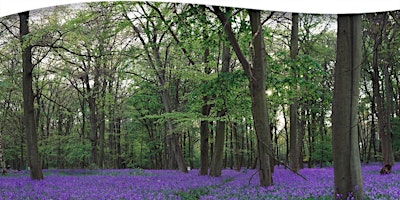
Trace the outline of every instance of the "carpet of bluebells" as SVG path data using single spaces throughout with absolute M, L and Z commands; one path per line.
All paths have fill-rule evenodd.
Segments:
M 304 169 L 299 172 L 308 180 L 306 180 L 281 167 L 276 167 L 273 177 L 274 185 L 267 188 L 258 187 L 258 176 L 253 174 L 257 171 L 243 169 L 239 172 L 224 169 L 221 177 L 198 176 L 198 170 L 192 170 L 187 174 L 171 170 L 148 170 L 134 169 L 112 170 L 44 170 L 45 179 L 41 181 L 34 181 L 29 179 L 29 172 L 25 171 L 10 173 L 6 176 L 0 176 L 0 199 L 8 199 L 12 200 L 23 199 L 45 200 L 56 199 L 97 199 L 101 200 L 120 199 L 200 199 L 206 200 L 235 199 L 333 199 L 333 168 L 322 168 Z M 366 199 L 400 199 L 400 162 L 393 167 L 392 175 L 379 175 L 380 165 L 371 165 L 363 166 L 363 175 Z

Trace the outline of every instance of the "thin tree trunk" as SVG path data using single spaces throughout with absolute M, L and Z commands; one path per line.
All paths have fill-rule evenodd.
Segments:
M 386 120 L 385 123 L 385 127 L 386 129 L 384 135 L 385 133 L 386 146 L 385 148 L 387 152 L 387 156 L 384 157 L 384 165 L 388 164 L 392 165 L 395 163 L 394 154 L 392 143 L 392 124 L 391 120 L 393 111 L 392 100 L 393 100 L 392 95 L 392 89 L 390 81 L 389 66 L 389 64 L 383 64 L 382 66 L 383 70 L 385 89 L 385 109 L 384 113 L 385 115 L 384 119 Z M 391 63 L 389 60 L 387 54 L 384 59 L 388 62 L 386 63 Z M 389 45 L 388 50 L 390 49 L 390 45 Z
M 311 122 L 310 123 L 311 119 L 309 119 L 311 114 L 310 113 L 310 108 L 307 113 L 308 116 L 307 117 L 306 123 L 307 129 L 308 135 L 307 133 L 308 149 L 309 154 L 308 163 L 308 168 L 312 168 L 313 166 L 313 155 L 314 151 L 313 144 L 313 138 L 312 134 L 313 134 L 311 126 L 312 123 Z
M 232 152 L 233 156 L 233 163 L 235 171 L 240 171 L 241 166 L 240 157 L 240 152 L 239 147 L 240 149 L 239 143 L 238 128 L 238 124 L 236 123 L 232 123 L 232 128 L 231 126 L 232 131 L 232 135 L 233 139 L 231 142 L 233 143 L 233 148 Z
M 188 133 L 188 158 L 190 158 L 190 162 L 189 163 L 190 169 L 193 169 L 194 167 L 194 159 L 192 159 L 194 155 L 193 150 L 193 137 L 190 132 L 189 130 Z
M 228 154 L 228 150 L 229 146 L 228 148 L 229 143 L 228 141 L 229 135 L 228 135 L 229 133 L 227 129 L 226 123 L 225 121 L 224 129 L 225 127 L 224 136 L 225 134 L 224 140 L 225 138 L 224 147 L 225 145 L 223 153 L 224 155 L 223 160 L 223 164 L 221 169 L 226 169 L 228 164 L 229 159 Z M 218 121 L 217 124 L 218 126 Z
M 334 167 L 335 198 L 346 199 L 353 197 L 356 199 L 364 199 L 363 179 L 362 179 L 358 140 L 357 133 L 357 121 L 359 90 L 359 86 L 361 59 L 361 15 L 338 15 L 338 22 L 337 45 L 337 59 L 334 78 L 334 90 L 332 112 L 332 140 Z
M 244 131 L 245 129 L 246 139 L 246 148 L 247 156 L 247 160 L 246 164 L 247 168 L 250 168 L 251 167 L 252 159 L 252 146 L 250 140 L 251 140 L 249 136 L 247 123 L 246 122 L 245 127 Z
M 4 150 L 3 149 L 3 139 L 2 135 L 3 131 L 3 127 L 1 127 L 0 130 L 0 163 L 2 171 L 2 173 L 3 175 L 7 173 L 6 165 L 3 155 Z
M 208 173 L 209 159 L 209 128 L 209 122 L 203 119 L 200 123 L 200 166 L 199 175 L 207 175 Z M 212 106 L 209 103 L 209 97 L 204 95 L 203 100 L 203 105 L 201 111 L 202 115 L 205 117 L 209 116 L 210 112 Z M 204 54 L 205 72 L 207 75 L 211 73 L 211 69 L 208 64 L 209 48 L 206 48 Z
M 20 136 L 20 157 L 19 161 L 20 159 L 18 170 L 24 170 L 25 168 L 24 152 L 24 138 L 22 134 Z
M 225 121 L 219 120 L 216 123 L 216 131 L 214 147 L 213 155 L 211 164 L 210 169 L 210 176 L 214 176 L 216 177 L 221 176 L 222 169 L 223 165 L 224 141 L 225 137 L 225 131 L 226 127 L 225 125 Z M 230 47 L 224 45 L 223 49 L 222 58 L 222 66 L 221 73 L 227 73 L 229 72 L 230 60 L 231 58 Z M 225 108 L 223 108 L 217 112 L 217 117 L 222 119 L 225 115 L 227 111 Z M 226 105 L 221 105 L 224 106 Z
M 80 137 L 81 141 L 81 145 L 85 146 L 85 140 L 86 124 L 86 119 L 85 104 L 86 100 L 80 100 L 80 104 L 82 115 L 81 132 Z M 81 162 L 81 167 L 84 168 L 86 163 L 86 162 L 84 158 Z M 82 83 L 83 87 L 84 89 L 84 83 Z M 83 96 L 82 98 L 84 98 Z
M 116 123 L 115 128 L 115 137 L 116 153 L 117 159 L 116 164 L 117 162 L 117 168 L 119 169 L 123 168 L 122 164 L 122 160 L 121 155 L 122 155 L 121 142 L 121 120 L 122 122 L 121 116 L 118 116 L 115 123 Z
M 210 145 L 210 149 L 209 147 L 210 153 L 210 157 L 208 157 L 212 159 L 210 161 L 210 165 L 211 165 L 213 157 L 214 157 L 214 142 L 215 144 L 214 135 L 214 131 L 212 128 L 210 131 L 210 137 L 208 138 L 211 138 Z M 210 122 L 210 126 L 213 126 L 213 122 Z
M 99 112 L 99 138 L 98 136 L 99 142 L 99 154 L 97 166 L 100 168 L 104 168 L 105 147 L 105 123 L 104 108 L 101 108 L 102 111 Z
M 24 116 L 24 126 L 27 139 L 27 145 L 31 179 L 35 180 L 39 180 L 43 179 L 43 177 L 41 161 L 38 149 L 38 138 L 35 119 L 34 106 L 34 96 L 32 88 L 33 77 L 32 50 L 32 46 L 26 42 L 28 41 L 25 37 L 30 33 L 29 30 L 28 20 L 29 18 L 29 12 L 19 13 L 20 23 L 20 36 L 21 44 L 23 51 L 22 57 L 23 73 L 23 94 Z
M 303 116 L 298 118 L 302 120 L 299 121 L 299 128 L 298 132 L 299 136 L 298 145 L 300 149 L 299 164 L 300 169 L 303 169 L 304 167 L 304 163 L 303 158 L 305 153 L 304 146 L 304 139 L 306 131 L 305 132 L 306 127 L 306 123 L 305 119 L 306 113 L 304 108 L 302 108 L 300 112 L 300 116 Z
M 290 148 L 289 142 L 289 138 L 288 123 L 286 116 L 286 110 L 284 105 L 282 105 L 282 109 L 284 122 L 285 140 L 286 146 L 285 144 L 286 149 L 284 150 L 286 150 L 285 155 L 285 162 L 287 163 L 289 160 L 289 150 L 290 152 L 289 148 Z

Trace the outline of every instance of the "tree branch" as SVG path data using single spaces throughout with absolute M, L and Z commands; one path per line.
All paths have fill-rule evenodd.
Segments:
M 158 83 L 154 81 L 144 77 L 134 72 L 129 71 L 125 71 L 126 74 L 131 74 L 142 79 L 142 80 L 155 84 L 156 84 Z
M 250 64 L 246 58 L 245 57 L 235 36 L 232 29 L 230 21 L 226 18 L 225 13 L 222 12 L 218 6 L 213 6 L 214 11 L 212 11 L 218 18 L 222 24 L 224 28 L 226 34 L 243 68 L 248 78 L 253 80 L 255 79 L 252 74 L 252 70 Z
M 19 39 L 19 36 L 15 35 L 11 30 L 10 27 L 9 27 L 2 21 L 0 21 L 0 25 L 1 23 L 5 28 L 14 38 Z
M 177 36 L 173 31 L 171 27 L 173 23 L 172 21 L 170 24 L 167 24 L 166 20 L 159 9 L 155 6 L 151 4 L 148 2 L 145 3 L 148 5 L 156 11 L 160 17 L 160 18 L 164 23 L 167 26 L 168 30 L 173 37 L 176 43 L 179 45 L 181 44 L 178 37 Z M 181 49 L 187 58 L 190 64 L 193 65 L 195 64 L 193 60 L 190 57 L 187 51 L 184 47 L 181 47 Z

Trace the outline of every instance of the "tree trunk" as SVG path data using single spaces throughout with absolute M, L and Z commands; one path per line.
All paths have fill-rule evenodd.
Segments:
M 97 165 L 100 169 L 104 168 L 105 147 L 105 117 L 104 108 L 100 108 L 101 110 L 99 113 L 99 138 L 98 136 L 99 142 L 99 153 Z
M 290 106 L 290 167 L 297 173 L 300 169 L 299 159 L 301 150 L 299 145 L 298 122 L 298 102 L 296 97 L 291 98 L 293 102 Z M 292 23 L 291 34 L 290 53 L 290 57 L 295 61 L 298 54 L 298 27 L 299 15 L 296 13 L 292 13 Z M 297 79 L 296 66 L 293 66 L 292 69 L 294 78 Z M 292 90 L 297 91 L 297 83 Z
M 62 130 L 62 124 L 63 126 L 62 120 L 64 116 L 61 110 L 60 112 L 59 110 L 58 114 L 57 131 L 57 136 L 58 134 L 57 141 L 57 150 L 56 167 L 59 169 L 63 168 L 62 164 L 63 158 L 61 147 L 62 147 L 61 136 L 63 135 Z
M 223 159 L 223 164 L 221 170 L 224 169 L 226 169 L 229 161 L 228 152 L 228 147 L 229 149 L 228 144 L 229 144 L 228 140 L 229 136 L 228 133 L 229 133 L 227 129 L 226 122 L 224 124 L 225 134 L 224 132 L 225 137 L 224 140 L 225 138 L 224 147 L 225 145 L 223 153 L 224 154 Z M 217 124 L 218 126 L 218 121 Z
M 272 175 L 270 163 L 270 158 L 273 154 L 271 146 L 271 142 L 269 122 L 267 104 L 266 106 L 265 87 L 265 79 L 264 48 L 263 36 L 260 18 L 260 11 L 254 10 L 249 10 L 251 29 L 252 29 L 254 53 L 253 67 L 252 71 L 253 77 L 248 77 L 250 82 L 250 89 L 252 100 L 252 112 L 257 139 L 258 157 L 258 167 L 261 186 L 266 187 L 272 185 Z
M 200 166 L 199 175 L 206 175 L 208 174 L 209 158 L 209 127 L 208 128 L 209 122 L 205 120 L 200 121 Z M 203 100 L 203 105 L 201 111 L 202 115 L 205 117 L 209 116 L 210 112 L 212 106 L 208 104 L 209 100 L 209 97 L 204 95 Z M 211 73 L 211 69 L 208 64 L 209 49 L 207 48 L 204 53 L 205 72 L 206 75 L 209 75 Z
M 288 162 L 289 160 L 289 149 L 290 147 L 288 126 L 288 121 L 286 117 L 286 112 L 285 105 L 282 105 L 283 118 L 284 122 L 285 139 L 286 146 L 285 144 L 286 149 L 284 150 L 286 150 L 285 155 L 285 162 Z
M 370 132 L 369 137 L 367 146 L 368 146 L 366 161 L 368 163 L 371 161 L 376 161 L 376 112 L 376 105 L 374 101 L 374 96 L 368 91 L 369 87 L 367 81 L 368 80 L 364 80 L 363 83 L 364 91 L 367 95 L 371 104 L 371 113 L 365 118 L 371 118 L 371 123 L 369 131 L 368 128 L 367 124 L 366 126 L 366 132 Z M 367 72 L 371 75 L 371 81 L 373 78 L 373 73 L 370 71 Z M 364 79 L 366 79 L 367 78 L 365 76 Z M 368 137 L 368 136 L 369 135 L 365 136 Z M 373 150 L 373 155 L 372 153 Z
M 174 125 L 171 119 L 168 119 L 167 122 L 168 133 L 167 136 L 167 141 L 169 141 L 170 149 L 170 153 L 175 159 L 178 166 L 179 170 L 186 173 L 188 172 L 186 164 L 183 155 L 182 150 L 179 144 L 178 137 L 174 131 L 175 131 Z M 166 112 L 167 113 L 172 113 L 172 111 L 170 105 L 168 96 L 169 96 L 166 90 L 167 89 L 161 89 L 163 90 L 161 91 L 162 101 L 163 101 Z M 161 87 L 163 88 L 165 84 L 161 84 Z
M 122 161 L 122 156 L 121 158 L 122 153 L 121 144 L 121 122 L 122 120 L 120 115 L 119 115 L 116 120 L 115 131 L 115 140 L 117 159 L 116 164 L 117 162 L 117 168 L 119 169 L 123 168 Z
M 96 100 L 90 86 L 89 81 L 89 77 L 87 73 L 83 79 L 88 95 L 88 96 L 86 100 L 88 102 L 89 110 L 89 117 L 90 129 L 91 135 L 90 133 L 91 151 L 90 164 L 97 164 L 97 144 L 98 140 L 97 131 L 98 130 L 97 125 L 97 121 Z
M 332 110 L 332 143 L 333 149 L 334 171 L 335 194 L 334 198 L 346 199 L 353 196 L 356 199 L 364 199 L 363 180 L 362 181 L 357 132 L 357 116 L 359 92 L 360 67 L 361 63 L 361 15 L 338 15 L 338 22 L 337 45 L 337 53 L 334 80 L 334 90 Z
M 85 140 L 86 124 L 86 119 L 85 104 L 86 100 L 83 99 L 84 97 L 81 98 L 84 100 L 79 100 L 80 102 L 80 106 L 82 114 L 81 131 L 80 137 L 81 141 L 81 145 L 85 145 Z M 81 162 L 81 168 L 84 168 L 86 163 L 86 161 L 84 158 Z M 82 83 L 83 89 L 84 87 L 84 83 Z M 81 93 L 82 95 L 84 94 L 82 93 Z
M 209 146 L 208 142 L 209 138 L 209 132 L 210 132 L 208 127 L 209 123 L 208 121 L 202 120 L 200 123 L 200 166 L 199 175 L 207 175 L 208 173 L 209 159 Z M 208 116 L 210 112 L 211 106 L 207 105 L 202 105 L 202 111 L 201 111 L 203 116 Z M 203 103 L 206 104 L 207 100 L 207 97 L 203 97 Z
M 210 168 L 210 176 L 214 176 L 216 177 L 221 176 L 221 172 L 223 165 L 224 142 L 225 136 L 225 121 L 218 120 L 216 123 L 216 130 L 214 148 L 212 160 Z M 230 47 L 224 45 L 222 55 L 222 66 L 221 73 L 227 73 L 229 72 L 230 60 L 231 58 Z M 217 112 L 217 117 L 221 119 L 224 115 L 225 116 L 227 109 L 223 108 Z
M 232 123 L 232 134 L 233 140 L 231 141 L 233 144 L 233 148 L 232 152 L 233 156 L 233 163 L 235 171 L 237 171 L 239 172 L 241 168 L 240 155 L 240 151 L 238 131 L 238 124 L 236 123 Z
M 306 123 L 304 119 L 305 114 L 305 110 L 303 109 L 301 109 L 300 112 L 300 116 L 304 116 L 302 117 L 300 117 L 301 120 L 299 120 L 298 138 L 298 142 L 299 152 L 299 168 L 302 169 L 304 168 L 303 155 L 304 157 L 304 143 L 305 131 Z
M 2 136 L 3 128 L 2 126 L 0 129 L 0 165 L 2 170 L 2 174 L 6 174 L 7 173 L 5 159 L 4 161 L 3 154 L 3 140 Z
M 225 122 L 223 121 L 217 121 L 216 126 L 216 132 L 213 155 L 212 162 L 210 168 L 210 176 L 218 177 L 221 176 L 222 169 L 223 165 L 224 142 L 225 136 Z M 225 114 L 226 110 L 221 110 L 223 111 L 218 111 L 217 116 L 218 117 L 223 117 Z
M 35 180 L 39 180 L 43 179 L 42 167 L 41 162 L 40 156 L 38 150 L 38 138 L 35 119 L 34 106 L 34 96 L 32 88 L 33 77 L 32 73 L 33 69 L 32 58 L 32 46 L 26 42 L 28 41 L 25 37 L 29 34 L 29 27 L 28 22 L 29 16 L 29 12 L 19 13 L 20 23 L 20 36 L 21 44 L 23 51 L 22 57 L 23 73 L 23 94 L 24 116 L 24 126 L 27 139 L 28 157 L 29 158 L 30 174 L 31 179 Z

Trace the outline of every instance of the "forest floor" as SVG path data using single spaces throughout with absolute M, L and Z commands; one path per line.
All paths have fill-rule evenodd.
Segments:
M 282 167 L 276 167 L 273 177 L 274 185 L 267 188 L 258 187 L 258 177 L 255 170 L 242 169 L 239 173 L 233 170 L 223 170 L 221 177 L 198 176 L 198 170 L 192 170 L 186 174 L 172 170 L 144 170 L 140 169 L 104 170 L 44 170 L 45 179 L 41 181 L 34 181 L 30 180 L 28 171 L 23 171 L 16 173 L 11 173 L 0 177 L 0 199 L 14 200 L 23 199 L 39 199 L 43 200 L 54 199 L 102 199 L 106 200 L 117 199 L 223 199 L 333 199 L 333 167 L 304 169 L 299 172 L 308 180 L 306 180 Z M 379 175 L 380 165 L 365 165 L 362 169 L 366 199 L 400 199 L 400 163 L 395 164 L 390 175 Z

